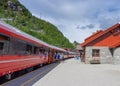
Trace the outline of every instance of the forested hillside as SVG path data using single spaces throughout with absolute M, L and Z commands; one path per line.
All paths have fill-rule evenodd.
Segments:
M 47 22 L 44 20 L 39 19 L 34 16 L 32 16 L 32 15 L 24 6 L 20 4 L 18 0 L 0 0 L 0 19 L 16 27 L 25 32 L 38 38 L 39 39 L 40 39 L 48 43 L 59 47 L 66 48 L 73 48 L 72 42 L 71 44 L 68 39 L 65 37 L 64 36 L 57 28 L 57 27 L 48 22 Z

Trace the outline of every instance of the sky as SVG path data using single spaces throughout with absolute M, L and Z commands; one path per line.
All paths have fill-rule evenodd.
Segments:
M 119 22 L 120 22 L 120 7 L 119 0 L 19 0 L 32 14 L 33 15 L 37 17 L 45 20 L 55 25 L 64 35 L 66 37 L 72 42 L 76 41 L 80 43 L 84 42 L 85 38 L 89 37 L 91 35 L 98 30 L 104 30 Z

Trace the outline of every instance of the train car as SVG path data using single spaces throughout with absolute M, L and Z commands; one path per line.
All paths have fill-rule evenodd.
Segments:
M 74 58 L 75 54 L 75 52 L 71 52 L 70 49 L 71 48 L 63 48 L 68 52 L 65 52 L 64 57 L 65 58 Z
M 68 57 L 70 58 L 74 58 L 76 54 L 76 52 L 69 52 Z
M 48 44 L 38 39 L 27 34 L 12 26 L 0 21 L 0 77 L 3 76 L 4 76 L 8 79 L 11 79 L 14 72 L 26 69 L 32 68 L 37 65 L 38 65 L 42 66 L 43 64 L 50 63 L 54 61 L 55 61 L 55 52 L 57 51 L 62 52 L 66 52 L 66 50 Z

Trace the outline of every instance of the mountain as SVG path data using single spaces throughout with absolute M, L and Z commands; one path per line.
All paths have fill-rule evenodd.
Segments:
M 28 9 L 27 9 L 17 0 L 0 0 L 0 19 L 3 20 L 8 23 L 15 27 L 16 27 L 25 32 L 37 38 L 46 42 L 55 46 L 61 47 L 64 48 L 73 48 L 73 44 L 69 42 L 69 40 L 60 32 L 56 26 L 44 20 L 38 18 L 34 16 L 30 13 Z

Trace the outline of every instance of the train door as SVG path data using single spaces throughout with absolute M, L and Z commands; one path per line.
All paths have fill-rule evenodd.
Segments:
M 39 49 L 41 57 L 44 63 L 47 63 L 48 57 L 48 53 L 45 47 L 40 47 Z
M 9 37 L 8 37 L 4 35 L 1 35 L 0 33 L 0 55 L 7 55 L 9 50 Z
M 49 47 L 48 54 L 48 63 L 51 63 L 52 61 L 52 56 L 51 49 Z
M 53 62 L 56 61 L 56 50 L 54 49 L 52 49 L 52 54 Z

